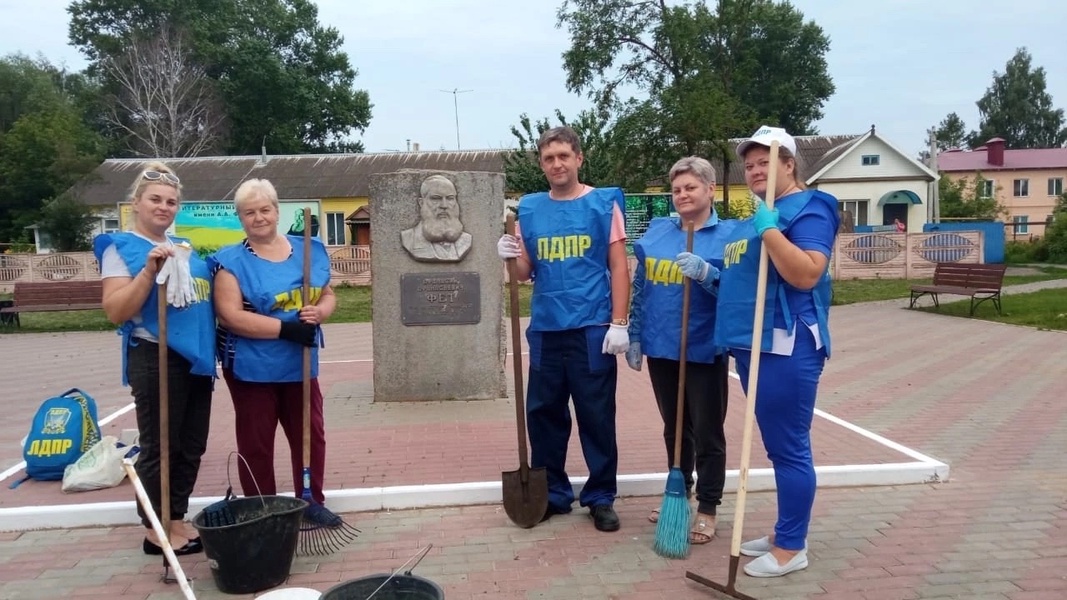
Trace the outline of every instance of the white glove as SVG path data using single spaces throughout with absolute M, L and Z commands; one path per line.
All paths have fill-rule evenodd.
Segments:
M 504 260 L 513 258 L 517 258 L 521 256 L 521 249 L 519 240 L 516 236 L 505 234 L 499 239 L 497 246 L 498 256 Z
M 197 301 L 196 295 L 192 280 L 189 264 L 192 248 L 183 244 L 175 245 L 175 254 L 167 259 L 157 275 L 156 280 L 157 284 L 167 283 L 167 303 L 177 308 L 185 308 L 190 304 Z
M 603 354 L 612 354 L 616 355 L 627 351 L 629 347 L 629 338 L 628 327 L 625 325 L 619 325 L 611 324 L 605 336 L 602 348 Z

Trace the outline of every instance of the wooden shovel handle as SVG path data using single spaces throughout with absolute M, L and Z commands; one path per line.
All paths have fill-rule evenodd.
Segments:
M 160 494 L 160 519 L 163 530 L 169 535 L 171 517 L 170 496 L 170 439 L 169 416 L 169 390 L 167 304 L 167 281 L 157 285 L 158 355 L 159 405 Z
M 520 324 L 519 319 L 519 299 L 517 269 L 517 258 L 506 259 L 509 283 L 511 334 L 512 340 L 516 416 L 519 458 L 522 481 L 527 481 L 528 465 L 527 434 L 525 415 L 523 371 Z M 505 230 L 508 235 L 514 235 L 515 229 L 515 216 L 509 212 L 506 217 Z
M 753 321 L 753 331 L 751 347 L 751 358 L 747 385 L 746 404 L 736 503 L 731 546 L 731 557 L 739 557 L 743 530 L 744 514 L 747 495 L 747 484 L 751 452 L 752 428 L 754 420 L 757 386 L 761 352 L 764 314 L 766 307 L 766 292 L 769 261 L 766 244 L 761 243 L 755 311 Z M 765 199 L 768 208 L 773 208 L 778 166 L 779 142 L 773 141 L 770 146 L 769 169 Z

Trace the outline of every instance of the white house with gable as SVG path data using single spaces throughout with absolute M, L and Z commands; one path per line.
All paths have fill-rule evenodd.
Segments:
M 867 133 L 831 149 L 813 166 L 802 165 L 808 186 L 829 193 L 838 199 L 840 208 L 851 215 L 855 226 L 890 226 L 898 219 L 904 223 L 910 232 L 920 232 L 927 221 L 927 207 L 931 185 L 939 179 L 938 174 L 899 149 L 879 134 L 873 125 Z

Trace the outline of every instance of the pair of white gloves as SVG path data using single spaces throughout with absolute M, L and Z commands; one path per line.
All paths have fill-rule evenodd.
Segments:
M 174 255 L 168 257 L 157 274 L 156 279 L 157 284 L 167 283 L 167 303 L 177 308 L 184 308 L 198 301 L 190 269 L 190 259 L 193 247 L 183 244 L 175 244 L 174 249 Z
M 615 355 L 625 353 L 629 347 L 629 339 L 628 326 L 611 324 L 605 336 L 602 346 L 602 353 Z M 521 248 L 519 238 L 505 233 L 498 241 L 497 247 L 498 255 L 502 260 L 515 259 L 521 257 Z

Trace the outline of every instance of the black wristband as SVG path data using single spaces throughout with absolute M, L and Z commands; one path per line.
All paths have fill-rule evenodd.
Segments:
M 316 343 L 317 326 L 299 321 L 281 321 L 281 325 L 278 338 L 309 347 L 313 347 Z

